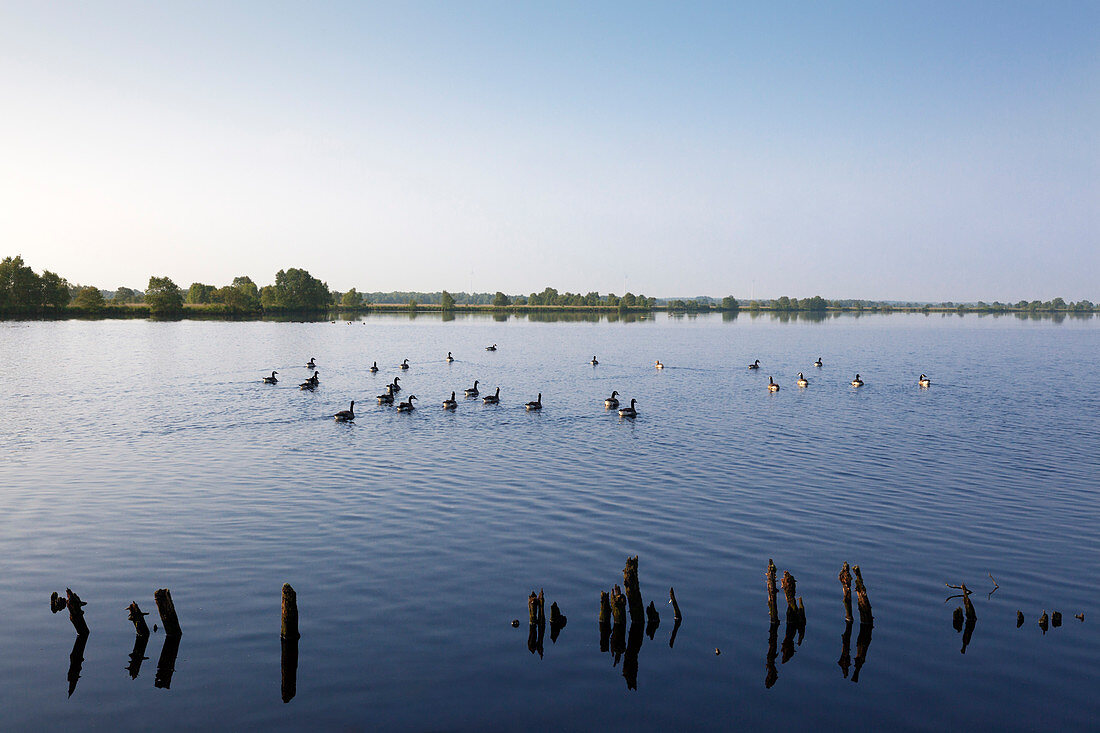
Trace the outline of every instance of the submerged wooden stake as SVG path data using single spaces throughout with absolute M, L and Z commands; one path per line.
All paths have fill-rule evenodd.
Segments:
M 298 612 L 296 598 L 296 593 L 290 584 L 284 583 L 281 594 L 281 638 L 287 640 L 296 640 L 300 638 L 298 627 Z
M 556 602 L 551 604 L 550 617 L 550 624 L 552 627 L 557 626 L 564 626 L 568 618 L 562 614 Z
M 969 597 L 971 593 L 965 584 L 961 584 L 961 589 L 963 592 L 963 601 L 965 612 L 965 616 L 968 622 L 976 619 L 977 617 L 974 607 Z
M 851 590 L 852 576 L 848 562 L 845 561 L 838 576 L 838 579 L 842 585 L 843 591 L 843 602 L 845 613 L 845 620 L 849 622 L 853 621 L 852 607 L 851 602 Z
M 540 627 L 545 626 L 546 620 L 545 612 L 544 595 L 543 589 L 540 589 L 537 599 L 538 605 L 538 611 L 537 622 Z
M 537 625 L 538 621 L 538 596 L 533 590 L 528 597 L 529 623 L 531 625 Z
M 55 591 L 51 594 L 51 612 L 55 614 L 65 609 L 67 603 L 66 598 L 61 596 Z
M 1046 611 L 1044 610 L 1040 618 L 1039 619 L 1038 624 L 1043 632 L 1046 633 L 1048 629 L 1048 616 Z
M 871 605 L 869 601 L 868 596 L 861 574 L 859 566 L 853 566 L 852 570 L 855 576 L 855 588 L 861 624 L 873 625 L 873 618 Z
M 599 623 L 602 625 L 605 624 L 610 624 L 611 618 L 611 610 L 609 596 L 608 592 L 601 590 L 600 601 Z
M 174 606 L 169 589 L 163 588 L 155 591 L 154 595 L 154 599 L 166 633 L 170 637 L 175 637 L 180 636 L 182 632 Z
M 148 637 L 150 633 L 149 628 L 144 617 L 149 614 L 141 611 L 135 600 L 128 606 L 128 618 L 134 625 L 136 634 L 141 637 Z
M 1051 617 L 1051 625 L 1056 628 L 1061 626 L 1062 622 L 1062 616 L 1061 612 L 1053 611 Z
M 615 625 L 620 626 L 625 623 L 627 602 L 625 596 L 617 584 L 612 589 L 610 597 L 612 614 Z
M 70 589 L 66 588 L 66 606 L 69 611 L 70 619 L 79 637 L 89 635 L 89 629 L 84 618 L 83 606 L 88 604 L 80 600 L 79 596 Z
M 768 596 L 768 600 L 770 623 L 774 625 L 779 623 L 777 603 L 776 574 L 777 570 L 772 559 L 769 559 L 768 567 L 766 573 Z
M 795 620 L 798 618 L 798 613 L 796 591 L 796 581 L 793 575 L 785 570 L 781 580 L 781 584 L 786 598 L 788 619 L 793 612 Z
M 670 587 L 669 594 L 670 598 L 670 602 L 673 607 L 674 613 L 674 621 L 682 621 L 682 616 L 676 598 L 674 591 L 674 588 Z
M 644 605 L 640 591 L 638 575 L 638 555 L 627 558 L 623 573 L 624 582 L 623 586 L 628 606 L 631 623 L 641 623 L 644 619 L 645 614 Z

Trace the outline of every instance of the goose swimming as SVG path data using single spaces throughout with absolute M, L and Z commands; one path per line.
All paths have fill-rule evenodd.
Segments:
M 410 368 L 408 363 L 408 359 L 407 358 L 399 365 L 402 370 L 407 370 Z
M 392 389 L 394 393 L 401 391 L 401 387 L 398 385 L 399 377 L 395 377 L 391 385 Z
M 760 362 L 758 358 L 754 363 L 749 364 L 748 368 L 751 369 L 759 369 L 760 367 Z
M 277 371 L 273 371 L 269 377 L 263 377 L 263 382 L 270 384 L 276 384 L 278 381 L 276 377 L 278 373 Z
M 452 391 L 450 398 L 443 401 L 442 405 L 444 410 L 452 410 L 457 408 L 457 403 L 455 399 L 455 393 L 456 392 Z
M 413 410 L 414 408 L 412 401 L 418 399 L 415 395 L 409 395 L 408 401 L 399 403 L 397 410 L 399 412 L 408 412 Z
M 919 378 L 918 383 L 919 387 L 928 387 L 931 385 L 931 381 L 926 375 L 922 373 Z
M 486 347 L 485 348 L 486 351 L 496 351 L 497 349 L 497 344 L 494 343 L 493 345 Z
M 594 354 L 590 362 L 592 364 L 591 365 L 595 366 L 599 364 L 598 360 L 597 360 L 595 355 Z
M 393 404 L 394 400 L 394 394 L 392 389 L 392 385 L 387 385 L 386 392 L 383 394 L 377 396 L 378 404 Z
M 348 410 L 343 410 L 338 412 L 333 416 L 336 421 L 350 421 L 355 419 L 354 408 L 355 401 L 352 401 Z
M 500 389 L 498 385 L 494 394 L 490 395 L 486 395 L 482 402 L 485 404 L 499 404 L 499 395 Z
M 369 371 L 372 373 L 376 373 L 379 371 L 379 367 L 377 366 L 377 362 L 375 361 L 372 366 L 371 366 Z
M 851 382 L 851 386 L 856 387 L 861 387 L 864 383 L 859 374 L 857 373 L 855 377 Z
M 610 397 L 605 400 L 605 408 L 609 409 L 613 409 L 619 407 L 619 401 L 617 398 L 618 391 L 613 391 Z
M 480 383 L 476 379 L 473 386 L 464 390 L 465 397 L 475 397 L 479 396 L 478 384 Z
M 655 368 L 660 370 L 665 368 L 663 364 L 658 360 L 656 360 L 655 363 Z
M 541 395 L 540 391 L 536 400 L 526 403 L 525 408 L 526 410 L 531 411 L 542 410 Z
M 626 417 L 633 418 L 637 416 L 637 412 L 635 408 L 636 400 L 632 398 L 631 403 L 629 407 L 624 407 L 617 412 L 620 417 Z
M 821 358 L 819 357 L 817 361 L 813 363 L 815 367 L 822 367 L 823 365 Z
M 776 392 L 780 390 L 780 385 L 774 383 L 773 379 L 770 375 L 769 380 L 768 390 L 771 392 Z
M 299 385 L 301 390 L 311 390 L 315 388 L 319 385 L 319 372 L 315 371 L 313 375 L 307 380 Z
M 451 352 L 448 352 L 446 359 L 446 363 L 447 361 L 449 363 L 454 361 L 454 359 Z
M 799 372 L 798 375 L 797 385 L 800 387 L 804 387 L 808 386 L 808 380 L 804 376 L 802 372 Z
M 315 364 L 315 358 L 311 357 L 309 361 L 307 362 L 306 367 L 310 369 L 314 369 L 316 365 Z

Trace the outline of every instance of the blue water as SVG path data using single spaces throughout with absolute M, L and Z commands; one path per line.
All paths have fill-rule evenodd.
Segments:
M 673 318 L 662 314 L 635 322 L 532 322 L 525 318 L 374 316 L 352 323 L 77 321 L 0 323 L 0 615 L 0 727 L 226 727 L 451 730 L 635 728 L 653 730 L 808 727 L 812 729 L 1090 729 L 1100 717 L 1093 675 L 1100 652 L 1098 367 L 1100 319 L 1041 320 L 899 314 L 784 322 L 768 316 Z M 622 661 L 600 651 L 599 593 L 622 581 L 624 560 L 639 554 L 641 593 L 661 611 L 661 626 L 636 649 L 637 689 L 629 689 Z M 796 577 L 807 615 L 805 637 L 766 688 L 769 623 L 764 575 L 769 557 Z M 165 634 L 153 633 L 136 680 L 126 670 L 135 638 L 124 609 L 134 599 L 156 620 L 152 592 L 170 587 L 184 631 L 168 690 L 153 685 Z M 861 566 L 875 614 L 873 635 L 856 682 L 838 666 L 845 625 L 837 574 L 844 560 Z M 284 581 L 298 590 L 302 634 L 293 700 L 280 699 L 279 599 Z M 49 595 L 69 587 L 81 594 L 90 630 L 74 692 L 68 696 L 74 633 L 66 613 L 50 614 Z M 528 652 L 527 594 L 541 588 L 569 619 L 554 643 L 547 628 L 542 656 Z M 969 584 L 978 618 L 964 655 L 952 619 L 949 582 Z M 399 414 L 373 399 L 394 376 L 420 400 L 412 414 Z M 638 401 L 639 418 L 623 421 L 602 405 L 612 390 Z M 322 385 L 313 393 L 297 390 L 309 356 L 317 359 Z M 501 386 L 500 406 L 461 398 L 476 378 L 484 394 Z M 674 586 L 684 617 L 673 646 L 668 587 Z M 1062 611 L 1063 625 L 1043 633 L 1036 622 L 1043 611 Z M 357 399 L 353 424 L 330 419 Z M 453 414 L 439 407 L 454 389 L 461 404 Z M 274 368 L 282 380 L 272 387 L 259 381 Z M 522 407 L 542 392 L 540 414 Z M 921 371 L 933 378 L 930 390 L 915 385 Z M 806 390 L 794 386 L 798 370 L 811 380 Z M 773 395 L 764 388 L 771 375 L 783 388 Z

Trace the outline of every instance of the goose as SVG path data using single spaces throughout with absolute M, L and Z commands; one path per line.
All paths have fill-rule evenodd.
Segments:
M 408 363 L 408 359 L 407 358 L 399 365 L 402 370 L 407 370 L 410 368 Z
M 619 417 L 626 417 L 633 418 L 637 416 L 637 412 L 635 408 L 636 400 L 632 398 L 630 406 L 621 408 L 618 412 Z
M 542 410 L 541 393 L 539 393 L 537 399 L 533 401 L 526 403 L 525 408 L 526 410 L 531 411 Z
M 464 390 L 465 397 L 475 397 L 479 396 L 478 384 L 478 380 L 475 380 L 473 386 Z
M 442 405 L 444 410 L 453 410 L 457 408 L 457 403 L 455 399 L 455 393 L 456 392 L 452 391 L 450 398 L 443 401 Z
M 609 409 L 613 409 L 619 407 L 619 401 L 617 398 L 618 391 L 613 391 L 610 397 L 605 400 L 605 408 Z
M 861 387 L 864 383 L 859 374 L 857 373 L 855 377 L 851 382 L 851 386 L 856 387 Z
M 660 370 L 665 368 L 663 364 L 658 360 L 656 360 L 655 363 L 655 368 Z
M 822 367 L 823 365 L 821 358 L 819 357 L 817 361 L 813 363 L 815 367 Z
M 315 358 L 313 357 L 312 356 L 306 365 L 306 367 L 310 369 L 314 369 L 316 365 L 315 364 Z
M 343 410 L 338 412 L 333 416 L 336 421 L 350 421 L 355 419 L 354 408 L 355 401 L 352 401 L 348 410 Z
M 599 363 L 594 354 L 593 356 L 590 363 L 594 366 L 598 365 Z
M 774 383 L 773 378 L 769 376 L 769 381 L 768 390 L 771 392 L 776 392 L 780 390 L 780 385 Z
M 485 404 L 499 404 L 499 394 L 501 388 L 497 387 L 495 393 L 491 395 L 486 395 L 482 402 Z
M 451 352 L 448 352 L 446 360 L 446 362 L 450 363 L 454 361 L 454 359 Z
M 300 389 L 305 390 L 311 390 L 315 388 L 319 385 L 319 372 L 315 371 L 313 375 L 309 379 L 304 382 L 300 384 Z
M 394 400 L 394 394 L 392 389 L 392 385 L 387 385 L 387 389 L 385 393 L 377 396 L 378 404 L 393 404 Z
M 408 401 L 399 403 L 397 410 L 399 412 L 407 412 L 412 411 L 414 407 L 411 400 L 419 399 L 414 395 L 410 395 Z
M 369 371 L 372 373 L 376 373 L 379 371 L 379 367 L 377 366 L 377 362 L 375 361 L 372 366 L 371 366 Z
M 496 351 L 498 346 L 494 343 L 493 345 L 486 347 L 485 348 L 486 351 Z
M 754 363 L 749 364 L 748 368 L 751 369 L 759 369 L 760 367 L 760 362 L 758 358 Z
M 270 384 L 276 384 L 278 381 L 276 377 L 277 371 L 273 371 L 270 377 L 263 377 L 263 382 Z
M 931 385 L 931 381 L 926 375 L 922 373 L 919 378 L 918 383 L 919 387 L 928 387 Z
M 808 386 L 808 380 L 804 376 L 802 372 L 799 372 L 798 375 L 797 385 L 800 387 L 804 387 Z
M 401 387 L 398 385 L 399 377 L 395 377 L 391 386 L 394 393 L 401 391 Z

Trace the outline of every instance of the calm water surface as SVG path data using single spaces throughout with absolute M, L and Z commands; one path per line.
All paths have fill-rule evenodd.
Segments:
M 0 569 L 0 728 L 148 726 L 456 730 L 633 728 L 651 730 L 868 726 L 880 729 L 1094 729 L 1100 714 L 1094 675 L 1100 658 L 1099 422 L 1100 321 L 891 315 L 783 323 L 768 317 L 673 319 L 663 315 L 633 323 L 537 323 L 516 319 L 377 316 L 355 323 L 0 322 Z M 642 595 L 662 613 L 660 627 L 623 661 L 599 650 L 598 593 L 621 581 L 624 559 L 638 553 Z M 135 638 L 123 608 L 133 599 L 153 613 L 152 591 L 171 587 L 184 631 L 168 689 L 154 686 L 165 634 L 153 634 L 135 679 L 127 671 Z M 775 660 L 777 680 L 766 688 L 769 626 L 763 573 L 769 558 L 796 577 L 808 618 L 804 639 Z M 857 682 L 838 665 L 845 627 L 837 573 L 843 561 L 861 565 L 876 615 Z M 301 624 L 296 696 L 285 704 L 280 693 L 279 589 L 287 581 L 298 590 Z M 527 649 L 526 596 L 541 587 L 569 621 L 540 657 Z M 69 586 L 83 597 L 91 630 L 77 678 L 69 666 L 75 636 L 66 614 L 50 614 L 49 593 Z M 952 621 L 946 581 L 971 586 L 978 619 L 964 654 Z M 374 397 L 396 375 L 420 408 L 407 416 L 377 405 Z M 638 399 L 639 419 L 622 421 L 601 403 L 612 390 Z M 485 392 L 502 387 L 498 407 L 460 398 L 476 378 Z M 313 393 L 298 391 L 310 356 L 318 361 L 322 386 Z M 674 586 L 685 617 L 672 646 L 668 586 Z M 1063 612 L 1063 625 L 1044 634 L 1036 623 L 1043 610 Z M 357 399 L 355 423 L 336 424 L 330 416 Z M 531 415 L 521 406 L 541 391 L 545 409 Z M 453 414 L 438 406 L 454 389 L 461 404 Z M 932 376 L 931 390 L 915 386 L 921 371 Z M 806 390 L 794 387 L 798 370 L 812 381 Z M 847 385 L 857 371 L 867 383 L 858 391 Z M 783 386 L 775 395 L 764 389 L 770 375 Z M 637 665 L 636 690 L 623 675 Z M 275 368 L 279 385 L 259 382 Z

